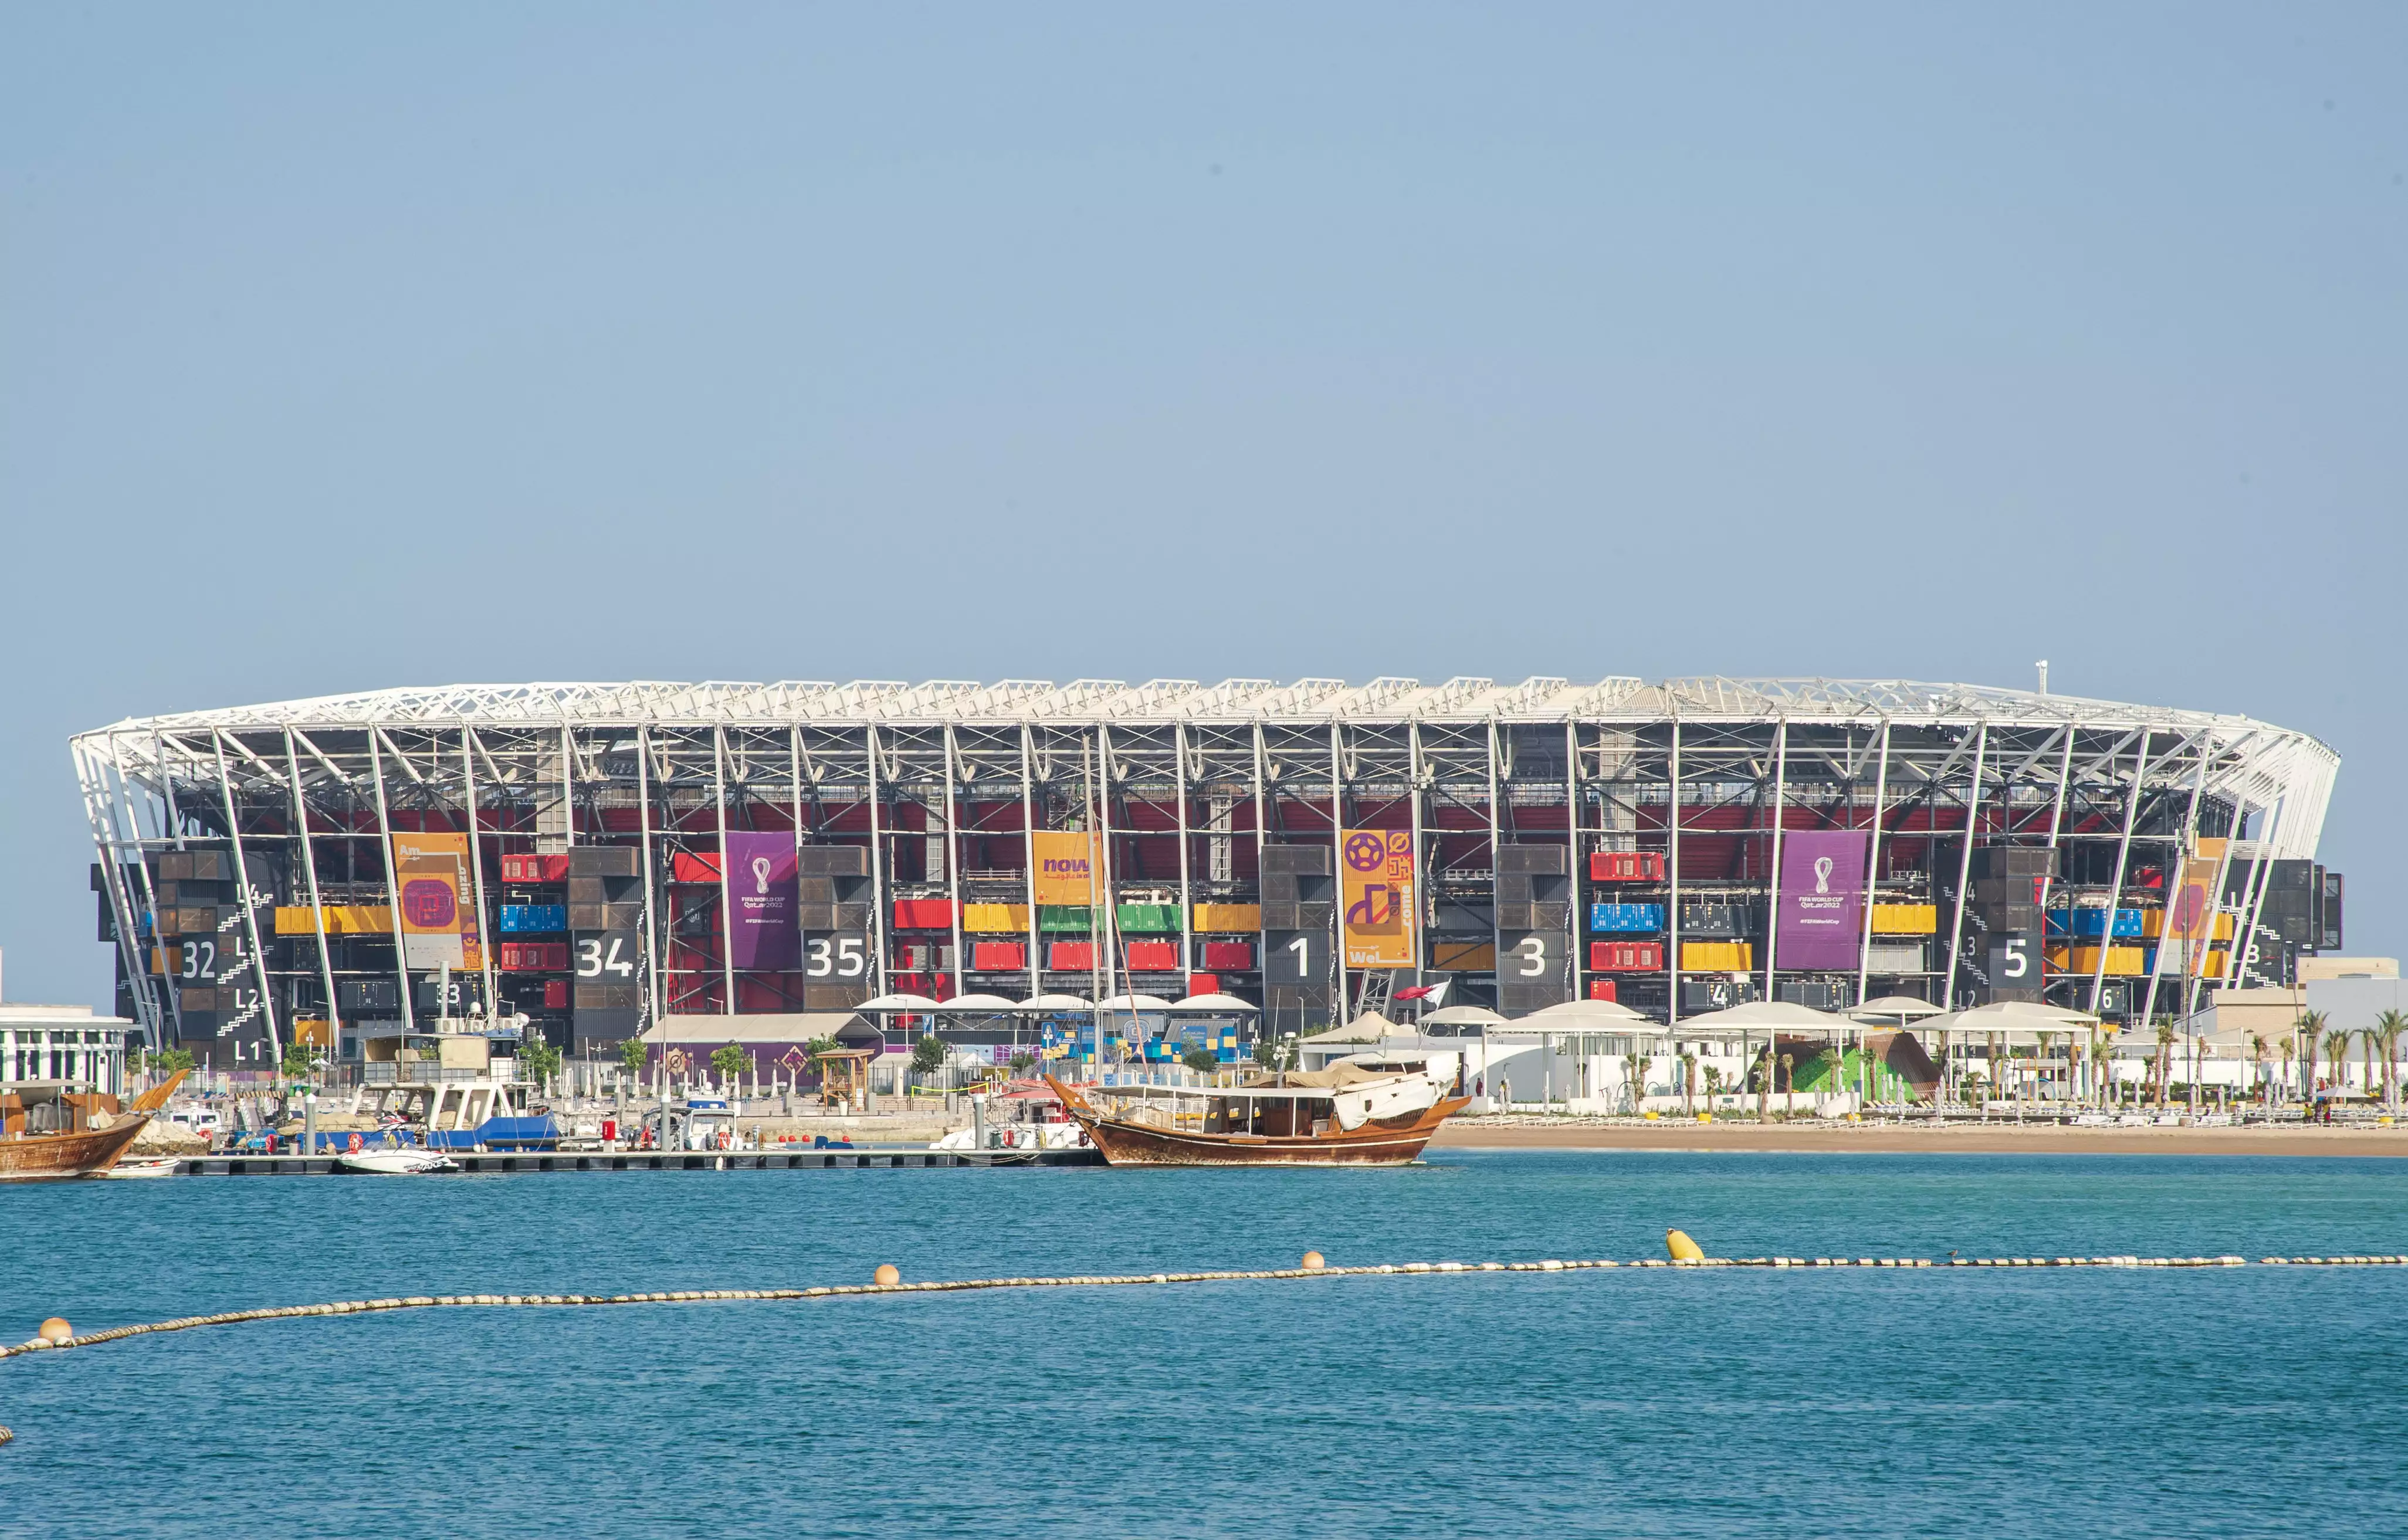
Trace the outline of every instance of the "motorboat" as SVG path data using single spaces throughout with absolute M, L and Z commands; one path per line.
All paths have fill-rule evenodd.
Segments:
M 1412 1162 L 1446 1119 L 1469 1104 L 1469 1098 L 1450 1094 L 1457 1077 L 1422 1057 L 1370 1053 L 1343 1059 L 1320 1070 L 1256 1075 L 1244 1086 L 1095 1085 L 1076 1087 L 1047 1077 L 1070 1115 L 1112 1165 L 1401 1165 Z
M 121 1158 L 113 1165 L 93 1174 L 99 1177 L 113 1179 L 139 1179 L 170 1177 L 179 1174 L 181 1159 L 172 1156 Z
M 345 1170 L 372 1175 L 422 1175 L 458 1170 L 456 1163 L 439 1152 L 414 1147 L 349 1151 L 337 1157 L 337 1163 Z

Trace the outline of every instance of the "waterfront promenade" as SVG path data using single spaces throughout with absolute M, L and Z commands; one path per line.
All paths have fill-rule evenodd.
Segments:
M 1854 1123 L 1804 1118 L 1774 1122 L 1527 1117 L 1452 1119 L 1432 1142 L 1432 1148 L 1551 1148 L 1793 1151 L 1820 1153 L 2232 1155 L 2335 1157 L 2408 1157 L 2408 1127 L 2305 1125 L 2085 1127 L 2054 1123 L 1968 1120 Z

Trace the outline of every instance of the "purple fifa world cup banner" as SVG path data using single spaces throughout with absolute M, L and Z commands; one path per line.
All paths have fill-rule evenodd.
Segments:
M 787 832 L 731 832 L 726 836 L 727 857 L 722 871 L 728 886 L 729 957 L 735 969 L 791 969 L 801 965 L 801 940 L 799 932 L 797 863 L 794 835 Z
M 1863 904 L 1869 834 L 1859 830 L 1784 832 L 1776 915 L 1775 966 L 1785 969 L 1854 969 L 1857 964 L 1862 937 Z

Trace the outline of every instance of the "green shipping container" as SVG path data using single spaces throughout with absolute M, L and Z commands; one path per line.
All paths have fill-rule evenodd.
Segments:
M 1175 934 L 1181 929 L 1179 905 L 1159 904 L 1122 904 L 1117 908 L 1118 926 L 1124 934 Z
M 1070 932 L 1085 934 L 1091 930 L 1090 907 L 1086 905 L 1039 905 L 1038 911 L 1038 925 L 1040 932 Z

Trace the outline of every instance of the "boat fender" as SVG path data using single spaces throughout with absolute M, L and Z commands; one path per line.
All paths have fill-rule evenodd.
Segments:
M 1670 1260 L 1677 1262 L 1703 1262 L 1704 1254 L 1697 1243 L 1684 1232 L 1678 1229 L 1670 1229 L 1667 1231 L 1666 1243 Z

